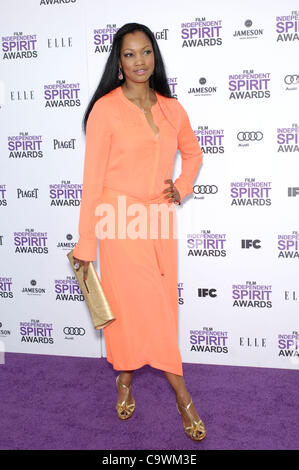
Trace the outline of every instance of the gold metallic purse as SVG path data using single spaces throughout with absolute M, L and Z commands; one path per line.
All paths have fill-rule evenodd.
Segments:
M 99 278 L 95 268 L 93 262 L 89 262 L 86 282 L 83 278 L 83 265 L 80 265 L 80 268 L 76 270 L 74 266 L 73 251 L 72 249 L 67 255 L 77 279 L 79 285 L 89 310 L 94 327 L 96 330 L 101 329 L 110 324 L 115 318 L 105 295 Z

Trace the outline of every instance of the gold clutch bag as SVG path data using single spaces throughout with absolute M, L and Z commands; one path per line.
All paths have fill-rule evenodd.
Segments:
M 110 324 L 115 318 L 105 295 L 99 278 L 95 268 L 93 262 L 89 262 L 86 282 L 83 278 L 83 268 L 82 264 L 78 270 L 74 269 L 73 249 L 67 255 L 77 279 L 79 285 L 89 310 L 94 327 L 96 330 L 101 329 Z

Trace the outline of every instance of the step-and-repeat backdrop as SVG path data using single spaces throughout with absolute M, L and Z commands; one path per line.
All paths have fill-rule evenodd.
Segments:
M 162 53 L 171 90 L 187 110 L 193 129 L 204 152 L 203 164 L 195 181 L 194 190 L 177 209 L 179 238 L 178 245 L 179 341 L 183 362 L 295 369 L 299 368 L 299 275 L 299 144 L 298 140 L 299 96 L 298 56 L 299 52 L 299 5 L 297 1 L 224 1 L 172 0 L 142 2 L 138 0 L 109 2 L 100 0 L 1 0 L 1 93 L 0 254 L 0 340 L 3 362 L 6 352 L 95 357 L 106 356 L 103 331 L 94 331 L 87 308 L 66 256 L 77 242 L 85 144 L 85 137 L 81 127 L 84 111 L 99 81 L 116 32 L 125 22 L 145 23 L 154 33 Z M 179 175 L 181 167 L 180 152 L 177 150 L 173 179 Z M 100 257 L 95 264 L 100 275 Z

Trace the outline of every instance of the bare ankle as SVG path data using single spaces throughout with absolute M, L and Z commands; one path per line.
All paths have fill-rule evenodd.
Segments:
M 124 371 L 120 373 L 119 381 L 120 380 L 122 384 L 129 386 L 130 386 L 131 382 L 132 382 L 132 378 L 133 374 L 132 372 L 124 372 Z
M 188 391 L 186 390 L 184 391 L 180 391 L 176 393 L 176 401 L 177 401 L 179 405 L 187 406 L 191 399 L 191 397 Z

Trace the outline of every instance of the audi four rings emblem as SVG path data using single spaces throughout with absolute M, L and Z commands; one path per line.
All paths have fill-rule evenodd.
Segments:
M 85 329 L 81 327 L 64 327 L 63 332 L 67 335 L 79 335 L 81 336 L 85 334 Z
M 218 187 L 215 185 L 196 185 L 197 191 L 194 191 L 198 194 L 214 194 L 218 192 Z
M 299 82 L 299 75 L 295 74 L 291 75 L 289 75 L 285 76 L 285 80 L 284 78 L 285 83 L 289 85 L 292 84 L 298 84 Z
M 238 140 L 243 141 L 248 141 L 261 140 L 263 137 L 263 133 L 259 131 L 255 132 L 256 131 L 250 131 L 246 132 L 239 132 L 237 135 Z

